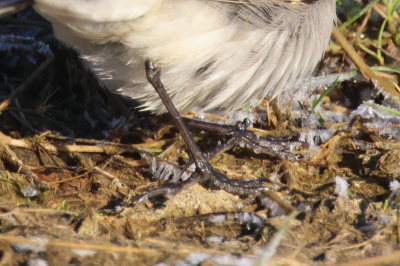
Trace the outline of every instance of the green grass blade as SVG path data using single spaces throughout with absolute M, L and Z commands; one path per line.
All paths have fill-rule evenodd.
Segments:
M 339 27 L 340 32 L 341 31 L 351 24 L 364 14 L 370 9 L 377 3 L 379 2 L 379 0 L 375 0 L 372 2 L 364 8 L 358 13 L 354 16 L 348 20 Z
M 313 111 L 313 113 L 315 109 L 325 96 L 329 94 L 337 84 L 338 83 L 338 79 L 336 79 L 334 83 L 326 90 L 322 93 L 320 97 L 315 99 L 314 100 L 312 104 L 311 111 Z
M 395 110 L 391 108 L 385 107 L 380 105 L 367 102 L 364 101 L 365 104 L 374 108 L 377 109 L 388 112 L 389 113 L 396 116 L 400 117 L 400 111 Z

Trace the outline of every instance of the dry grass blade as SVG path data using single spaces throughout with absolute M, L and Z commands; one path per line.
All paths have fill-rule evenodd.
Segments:
M 332 33 L 335 38 L 355 64 L 357 65 L 364 75 L 365 74 L 374 84 L 376 81 L 376 85 L 384 90 L 389 93 L 400 98 L 400 93 L 396 89 L 393 84 L 385 79 L 378 76 L 371 69 L 365 62 L 357 53 L 352 46 L 342 34 L 336 27 L 334 27 Z

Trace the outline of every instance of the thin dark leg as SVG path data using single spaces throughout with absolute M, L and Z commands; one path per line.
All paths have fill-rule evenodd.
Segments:
M 148 199 L 158 195 L 164 195 L 168 198 L 169 198 L 177 194 L 182 190 L 195 184 L 201 181 L 202 178 L 200 174 L 196 173 L 193 173 L 191 177 L 184 181 L 178 184 L 175 184 L 169 185 L 165 187 L 155 189 L 147 193 L 146 193 L 137 199 L 135 205 L 134 203 L 133 208 L 136 208 L 139 204 Z
M 257 153 L 267 154 L 273 157 L 277 157 L 284 160 L 293 161 L 297 160 L 299 158 L 290 152 L 295 146 L 296 150 L 304 146 L 307 146 L 306 143 L 295 141 L 290 142 L 286 140 L 267 139 L 267 138 L 260 137 L 247 129 L 248 123 L 246 119 L 237 126 L 223 125 L 216 124 L 188 119 L 183 119 L 186 125 L 190 127 L 206 131 L 210 131 L 216 134 L 222 134 L 223 136 L 232 135 L 229 139 L 221 145 L 210 151 L 203 153 L 207 160 L 210 160 L 220 154 L 236 146 L 246 147 Z M 259 180 L 247 181 L 232 180 L 232 184 L 234 182 L 239 186 L 253 186 L 260 185 L 260 182 L 264 182 L 264 180 L 260 181 Z M 194 163 L 194 159 L 191 159 L 184 167 L 182 174 Z
M 161 69 L 156 67 L 152 61 L 147 60 L 145 64 L 147 78 L 149 82 L 154 88 L 160 97 L 182 136 L 190 151 L 194 159 L 196 166 L 196 168 L 199 174 L 194 173 L 189 179 L 179 184 L 162 188 L 156 189 L 147 193 L 138 199 L 134 207 L 135 207 L 142 202 L 147 199 L 154 196 L 163 194 L 169 196 L 175 195 L 176 194 L 183 189 L 196 183 L 206 181 L 214 177 L 215 171 L 204 156 L 195 142 L 177 110 L 170 99 L 160 79 Z
M 211 152 L 203 154 L 193 139 L 183 120 L 174 106 L 166 92 L 160 78 L 161 70 L 155 66 L 153 62 L 148 60 L 145 65 L 146 69 L 147 79 L 159 95 L 169 113 L 187 145 L 193 157 L 192 161 L 188 165 L 195 162 L 196 168 L 196 172 L 187 180 L 179 184 L 170 185 L 166 187 L 156 189 L 145 194 L 138 199 L 134 207 L 151 197 L 158 195 L 172 196 L 180 192 L 181 190 L 199 182 L 209 181 L 214 185 L 231 193 L 260 195 L 262 191 L 270 189 L 261 185 L 265 179 L 245 181 L 237 180 L 231 180 L 224 175 L 214 170 L 208 161 L 217 154 L 225 151 L 236 145 L 250 148 L 260 153 L 262 152 L 287 159 L 295 159 L 294 155 L 284 152 L 285 143 L 279 142 L 273 146 L 270 141 L 261 139 L 251 131 L 246 130 L 247 126 L 246 122 L 240 124 L 234 128 L 230 126 L 216 126 L 202 122 L 194 124 L 203 126 L 210 127 L 210 131 L 216 131 L 222 134 L 233 135 L 228 141 Z M 294 145 L 291 143 L 285 146 Z
M 159 95 L 165 106 L 172 118 L 176 126 L 181 134 L 191 153 L 194 158 L 196 166 L 201 175 L 205 178 L 203 181 L 210 179 L 214 172 L 214 170 L 202 153 L 192 137 L 189 131 L 183 121 L 179 113 L 176 109 L 169 97 L 160 79 L 161 72 L 161 68 L 156 68 L 153 62 L 148 59 L 145 64 L 146 70 L 147 78 L 149 82 L 154 88 Z
M 296 156 L 289 152 L 294 147 L 297 149 L 308 146 L 306 143 L 297 141 L 290 141 L 279 138 L 275 139 L 271 139 L 258 136 L 254 132 L 247 130 L 249 122 L 246 119 L 236 126 L 215 124 L 206 122 L 183 118 L 184 122 L 188 127 L 206 131 L 225 136 L 231 136 L 230 139 L 215 149 L 209 152 L 209 160 L 219 154 L 226 151 L 235 146 L 247 147 L 257 153 L 262 153 L 285 160 L 294 161 L 298 159 Z

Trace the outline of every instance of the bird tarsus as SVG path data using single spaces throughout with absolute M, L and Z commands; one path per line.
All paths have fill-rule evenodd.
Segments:
M 225 151 L 237 145 L 252 149 L 257 153 L 264 153 L 287 160 L 294 160 L 298 158 L 289 152 L 286 152 L 288 145 L 293 145 L 293 142 L 268 140 L 265 138 L 261 138 L 247 129 L 249 122 L 246 120 L 236 126 L 230 126 L 216 125 L 209 123 L 199 121 L 183 119 L 173 104 L 166 91 L 161 80 L 161 68 L 157 67 L 152 60 L 145 61 L 146 75 L 148 80 L 160 97 L 169 113 L 175 125 L 178 129 L 188 147 L 190 152 L 193 157 L 186 165 L 184 169 L 188 168 L 191 164 L 195 163 L 196 167 L 196 171 L 186 180 L 178 184 L 171 184 L 148 192 L 137 199 L 133 206 L 135 208 L 144 201 L 152 197 L 159 195 L 164 195 L 167 197 L 171 197 L 177 194 L 182 190 L 197 183 L 202 183 L 208 181 L 213 185 L 228 192 L 241 195 L 260 195 L 263 191 L 270 189 L 262 184 L 267 179 L 250 180 L 249 181 L 228 179 L 225 175 L 214 170 L 208 160 Z M 186 125 L 187 124 L 192 127 L 216 132 L 220 134 L 231 136 L 229 140 L 211 151 L 203 154 L 191 135 Z

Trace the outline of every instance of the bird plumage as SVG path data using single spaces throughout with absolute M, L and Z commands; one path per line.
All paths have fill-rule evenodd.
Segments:
M 151 59 L 162 67 L 162 81 L 179 112 L 185 112 L 195 107 L 205 110 L 214 109 L 234 110 L 242 108 L 252 99 L 262 99 L 268 94 L 275 95 L 285 89 L 289 89 L 294 82 L 309 75 L 322 56 L 329 41 L 332 28 L 336 19 L 335 0 L 316 0 L 312 2 L 289 2 L 277 0 L 249 0 L 245 1 L 203 0 L 68 0 L 61 1 L 49 0 L 36 0 L 35 9 L 52 22 L 57 38 L 80 51 L 81 56 L 107 88 L 138 100 L 149 110 L 159 113 L 165 110 L 161 101 L 147 81 L 144 68 L 144 60 Z

